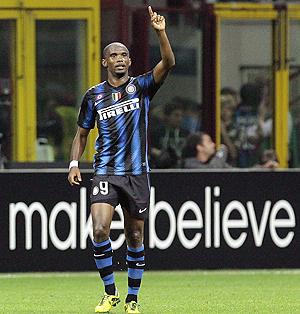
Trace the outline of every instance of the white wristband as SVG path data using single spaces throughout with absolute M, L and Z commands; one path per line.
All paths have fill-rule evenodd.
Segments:
M 69 165 L 69 170 L 73 167 L 78 167 L 79 165 L 79 164 L 78 160 L 72 160 Z

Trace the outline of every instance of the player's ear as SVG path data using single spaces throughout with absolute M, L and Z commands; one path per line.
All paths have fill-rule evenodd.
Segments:
M 102 62 L 103 67 L 105 67 L 106 69 L 107 65 L 107 60 L 104 58 L 103 57 L 101 64 Z
M 129 66 L 131 66 L 131 62 L 132 64 L 131 59 L 131 58 L 129 58 Z

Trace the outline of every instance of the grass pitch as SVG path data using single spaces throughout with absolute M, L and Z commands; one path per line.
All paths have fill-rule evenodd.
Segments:
M 141 306 L 141 313 L 147 314 L 180 313 L 271 313 L 300 313 L 300 270 L 296 271 L 207 271 L 145 272 L 139 299 Z M 102 285 L 99 281 L 97 273 L 56 273 L 0 274 L 0 313 L 79 313 L 84 314 L 92 313 L 102 294 Z M 127 288 L 127 272 L 116 272 L 116 281 L 122 300 L 110 313 L 124 313 L 123 306 Z

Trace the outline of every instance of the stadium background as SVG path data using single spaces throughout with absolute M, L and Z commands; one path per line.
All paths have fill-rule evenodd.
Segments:
M 0 55 L 0 99 L 1 167 L 16 168 L 25 162 L 36 168 L 38 164 L 48 162 L 47 167 L 63 167 L 68 158 L 69 148 L 74 132 L 77 112 L 83 92 L 90 86 L 105 78 L 99 63 L 102 48 L 111 41 L 120 41 L 129 46 L 134 61 L 131 71 L 132 75 L 149 70 L 158 59 L 158 46 L 148 21 L 146 6 L 147 1 L 138 0 L 134 1 L 44 1 L 39 3 L 33 0 L 5 0 L 0 3 L 1 46 Z M 258 3 L 254 2 L 212 3 L 184 0 L 178 1 L 166 0 L 148 2 L 165 15 L 168 21 L 168 33 L 177 58 L 177 65 L 166 83 L 152 103 L 152 115 L 158 114 L 167 103 L 180 102 L 189 112 L 185 113 L 186 123 L 197 115 L 202 129 L 208 132 L 219 146 L 221 139 L 221 89 L 226 86 L 238 91 L 242 85 L 262 80 L 268 90 L 273 121 L 267 146 L 276 150 L 281 168 L 299 168 L 299 129 L 299 62 L 300 46 L 298 37 L 300 16 L 300 6 L 295 2 L 270 2 Z M 87 152 L 83 160 L 92 161 L 95 134 L 90 139 Z
M 37 289 L 46 293 L 39 297 L 47 302 L 47 310 L 28 298 L 23 298 L 23 308 L 14 307 L 15 292 L 23 296 L 27 281 L 22 289 L 4 282 L 6 277 L 6 273 L 88 271 L 95 269 L 91 256 L 89 236 L 91 232 L 88 197 L 95 132 L 91 136 L 81 165 L 84 179 L 81 188 L 71 188 L 67 182 L 67 169 L 70 144 L 75 131 L 76 116 L 83 92 L 90 86 L 105 78 L 99 63 L 102 48 L 111 41 L 121 41 L 129 47 L 134 61 L 131 71 L 133 75 L 149 70 L 159 57 L 156 39 L 149 25 L 146 7 L 148 3 L 167 17 L 168 32 L 177 60 L 177 66 L 153 101 L 154 113 L 175 100 L 193 109 L 200 118 L 202 129 L 208 132 L 219 147 L 221 140 L 221 89 L 226 85 L 238 91 L 242 85 L 260 80 L 266 81 L 272 103 L 273 123 L 269 148 L 276 150 L 281 169 L 273 170 L 245 169 L 194 171 L 179 169 L 153 170 L 151 185 L 151 208 L 145 234 L 148 270 L 192 270 L 192 273 L 177 273 L 180 282 L 189 277 L 190 292 L 179 291 L 162 311 L 156 309 L 157 304 L 148 305 L 146 313 L 173 313 L 177 310 L 186 308 L 185 299 L 174 305 L 173 299 L 189 296 L 198 301 L 185 313 L 198 313 L 199 307 L 215 314 L 224 305 L 223 312 L 268 312 L 299 313 L 299 300 L 293 299 L 299 291 L 299 272 L 283 273 L 282 282 L 265 280 L 267 274 L 259 275 L 258 281 L 247 275 L 241 278 L 246 296 L 253 294 L 254 298 L 238 305 L 232 305 L 233 295 L 240 292 L 229 284 L 236 281 L 230 276 L 223 282 L 216 278 L 207 293 L 212 296 L 219 284 L 223 302 L 194 294 L 209 288 L 204 276 L 196 270 L 253 269 L 300 269 L 299 193 L 300 141 L 300 80 L 300 4 L 289 2 L 250 2 L 106 0 L 1 0 L 0 6 L 0 273 L 1 294 L 0 309 L 3 313 L 58 313 L 62 306 L 65 312 L 77 312 L 68 304 L 61 304 L 58 298 L 59 309 L 52 308 L 56 302 L 47 298 L 50 281 L 41 289 L 36 281 L 30 286 L 32 298 L 39 300 Z M 114 218 L 112 234 L 116 270 L 126 270 L 124 260 L 125 248 L 122 230 L 122 216 L 119 209 Z M 176 291 L 170 279 L 175 274 L 146 272 L 146 277 L 155 281 L 151 295 L 156 293 L 156 286 L 160 281 L 168 286 L 165 290 Z M 80 313 L 86 312 L 87 302 L 97 302 L 82 293 L 82 299 L 75 300 Z M 273 294 L 257 295 L 256 283 L 264 281 Z M 63 124 L 60 134 L 54 120 L 58 115 Z M 79 275 L 75 288 L 84 283 L 85 276 Z M 61 296 L 73 288 L 73 283 L 66 289 L 58 290 Z M 248 284 L 252 279 L 253 287 L 250 293 Z M 286 290 L 285 299 L 277 297 Z M 96 280 L 87 278 L 90 284 Z M 207 286 L 199 288 L 199 282 Z

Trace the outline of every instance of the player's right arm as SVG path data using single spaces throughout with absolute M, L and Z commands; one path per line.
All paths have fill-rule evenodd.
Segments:
M 86 146 L 88 135 L 90 131 L 90 129 L 86 129 L 81 127 L 78 127 L 76 134 L 73 140 L 70 156 L 70 160 L 73 161 L 79 161 L 83 153 Z M 77 162 L 77 166 L 71 166 L 69 170 L 68 179 L 69 183 L 73 186 L 74 185 L 79 185 L 82 180 L 81 177 L 80 170 Z

